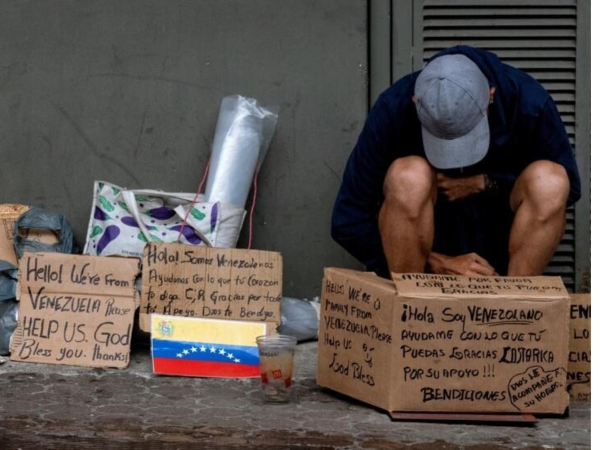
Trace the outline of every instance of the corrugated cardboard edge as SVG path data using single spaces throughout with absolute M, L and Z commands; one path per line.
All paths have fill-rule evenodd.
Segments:
M 18 259 L 17 254 L 14 248 L 12 230 L 17 219 L 24 213 L 30 209 L 30 205 L 20 204 L 0 204 L 0 221 L 3 229 L 0 232 L 0 258 L 16 266 L 18 265 Z
M 388 412 L 392 420 L 407 421 L 442 422 L 480 423 L 478 422 L 498 423 L 503 422 L 525 424 L 533 424 L 539 421 L 533 414 L 487 413 L 425 413 L 421 412 L 417 413 L 397 411 Z
M 569 355 L 568 372 L 575 379 L 568 381 L 570 397 L 575 400 L 591 401 L 591 363 L 580 360 L 581 356 L 577 356 L 578 361 L 571 362 L 571 353 L 578 355 L 586 353 L 591 362 L 591 331 L 592 326 L 591 315 L 591 293 L 574 293 L 570 295 L 570 303 L 571 307 L 570 316 L 569 345 Z M 573 314 L 579 312 L 578 307 L 583 307 L 585 312 L 589 314 L 589 318 L 581 317 L 574 317 Z M 589 311 L 584 309 L 589 307 Z
M 0 204 L 0 219 L 15 219 L 30 209 L 30 205 L 18 204 Z
M 325 278 L 330 273 L 337 273 L 343 276 L 351 276 L 358 279 L 367 285 L 379 289 L 385 288 L 389 289 L 391 293 L 397 292 L 397 288 L 391 279 L 390 280 L 380 277 L 376 273 L 342 268 L 329 267 L 324 269 Z
M 564 361 L 565 380 L 565 384 L 561 402 L 559 408 L 562 410 L 555 413 L 560 414 L 564 414 L 568 410 L 570 403 L 570 396 L 568 390 L 567 392 L 568 384 L 567 376 L 568 370 L 569 344 L 570 322 L 569 312 L 570 304 L 570 300 L 568 292 L 565 287 L 565 291 L 567 295 L 567 301 L 566 299 L 567 307 L 567 314 L 565 314 L 564 324 L 563 325 L 565 333 L 566 338 L 563 346 L 564 352 L 562 361 Z M 557 277 L 560 278 L 562 284 L 562 278 Z

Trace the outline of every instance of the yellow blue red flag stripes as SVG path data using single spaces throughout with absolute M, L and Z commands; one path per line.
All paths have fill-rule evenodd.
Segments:
M 170 375 L 214 377 L 260 377 L 258 350 L 255 340 L 257 336 L 266 334 L 266 327 L 265 323 L 193 318 L 159 315 L 152 315 L 152 324 L 151 335 L 153 366 L 154 373 Z

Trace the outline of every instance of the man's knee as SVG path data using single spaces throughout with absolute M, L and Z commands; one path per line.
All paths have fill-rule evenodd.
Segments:
M 521 174 L 518 178 L 511 196 L 511 206 L 515 211 L 520 205 L 524 201 L 532 202 L 540 210 L 552 214 L 565 209 L 570 187 L 568 176 L 564 167 L 556 163 L 545 160 L 540 160 L 529 165 Z
M 390 197 L 405 202 L 421 202 L 426 198 L 430 197 L 436 180 L 434 171 L 427 161 L 423 158 L 418 156 L 408 156 L 410 157 L 399 158 L 394 161 L 387 172 L 384 183 L 384 195 L 386 198 Z

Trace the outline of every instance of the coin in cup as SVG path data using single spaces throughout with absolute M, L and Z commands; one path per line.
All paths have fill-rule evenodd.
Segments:
M 289 402 L 292 388 L 292 380 L 294 355 L 297 339 L 292 336 L 274 334 L 272 335 L 259 336 L 256 340 L 259 351 L 260 368 L 261 374 L 263 400 L 268 403 L 285 403 Z

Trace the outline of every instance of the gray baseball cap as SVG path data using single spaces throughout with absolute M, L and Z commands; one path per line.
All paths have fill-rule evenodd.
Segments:
M 485 76 L 474 62 L 462 54 L 453 54 L 439 57 L 427 64 L 417 78 L 415 88 L 416 110 L 422 126 L 423 143 L 426 157 L 433 166 L 440 169 L 450 169 L 470 166 L 482 160 L 488 152 L 490 135 L 487 117 L 487 109 L 489 102 L 489 83 Z

